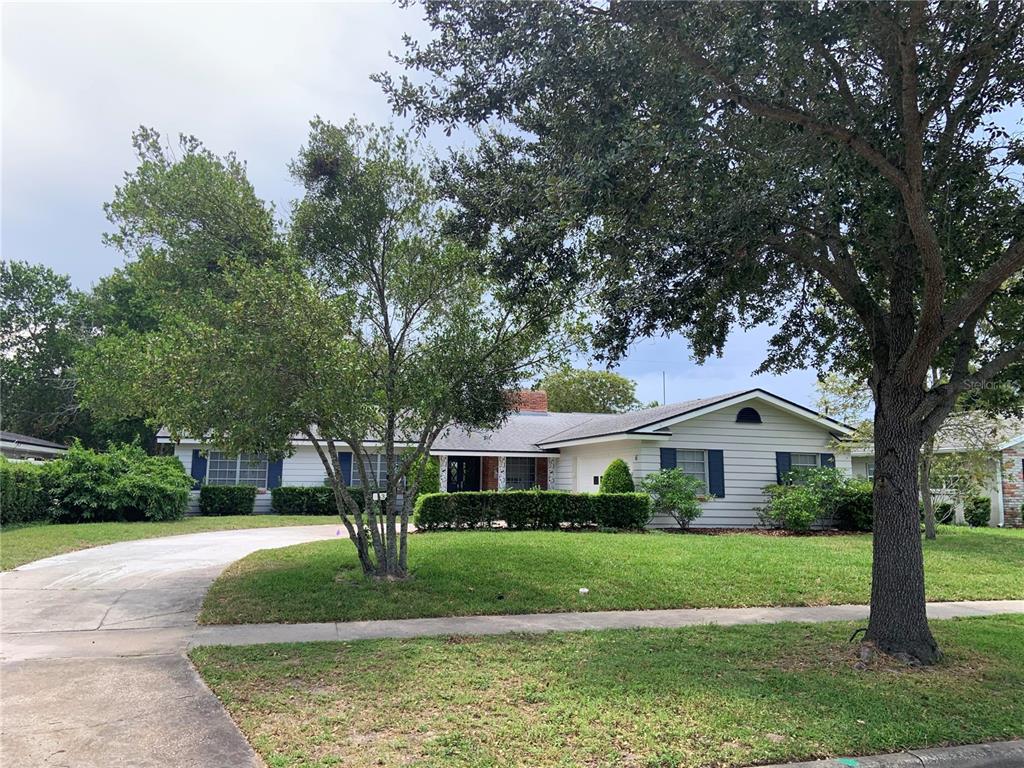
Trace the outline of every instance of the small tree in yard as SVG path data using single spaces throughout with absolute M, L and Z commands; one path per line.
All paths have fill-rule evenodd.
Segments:
M 293 435 L 301 435 L 314 447 L 325 469 L 339 513 L 366 575 L 392 578 L 406 576 L 410 505 L 397 506 L 398 496 L 416 497 L 433 440 L 453 423 L 481 428 L 498 424 L 513 407 L 506 393 L 556 352 L 557 337 L 548 333 L 558 313 L 500 307 L 497 287 L 480 277 L 479 254 L 441 236 L 434 190 L 407 143 L 391 133 L 314 121 L 308 142 L 291 168 L 306 194 L 295 206 L 287 237 L 274 229 L 271 212 L 255 197 L 237 160 L 213 156 L 193 140 L 185 140 L 181 159 L 169 159 L 151 133 L 139 137 L 140 165 L 117 191 L 107 213 L 119 232 L 112 240 L 138 261 L 134 270 L 158 315 L 158 326 L 147 332 L 110 333 L 99 340 L 81 363 L 86 393 L 93 407 L 144 415 L 178 434 L 200 435 L 228 452 L 288 453 Z M 349 450 L 366 499 L 361 507 L 349 492 L 339 457 L 340 449 Z M 383 473 L 372 465 L 378 452 L 386 465 Z
M 641 490 L 652 498 L 652 511 L 655 516 L 668 516 L 673 518 L 681 529 L 687 529 L 690 523 L 701 515 L 703 511 L 701 503 L 709 498 L 702 494 L 702 481 L 675 468 L 660 470 L 649 474 L 641 480 Z
M 599 493 L 627 493 L 635 491 L 635 485 L 629 467 L 623 459 L 615 459 L 608 466 L 600 478 Z
M 635 382 L 612 371 L 566 368 L 547 375 L 539 383 L 538 387 L 547 393 L 549 410 L 555 412 L 616 413 L 637 409 L 642 406 L 635 396 Z
M 555 279 L 586 285 L 602 318 L 597 343 L 615 358 L 637 337 L 680 331 L 699 360 L 721 352 L 730 328 L 770 323 L 778 328 L 759 370 L 781 372 L 798 366 L 837 371 L 869 381 L 873 396 L 876 457 L 871 611 L 865 638 L 882 650 L 932 664 L 940 655 L 926 618 L 917 457 L 961 395 L 1000 381 L 1024 381 L 1024 208 L 1020 173 L 1024 142 L 1002 127 L 1024 88 L 1024 7 L 1014 0 L 971 3 L 611 2 L 472 2 L 451 0 L 421 5 L 432 35 L 423 43 L 410 39 L 402 62 L 417 80 L 382 78 L 398 111 L 412 111 L 423 125 L 487 125 L 477 152 L 454 156 L 449 187 L 461 206 L 455 225 L 470 240 L 491 237 L 500 247 L 493 268 L 532 297 Z M 937 366 L 947 374 L 931 384 L 928 371 Z

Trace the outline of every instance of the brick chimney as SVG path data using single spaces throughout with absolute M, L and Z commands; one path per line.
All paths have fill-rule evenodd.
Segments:
M 544 413 L 548 412 L 548 402 L 547 393 L 543 390 L 522 390 L 510 394 L 513 401 L 513 407 L 520 412 L 535 412 Z

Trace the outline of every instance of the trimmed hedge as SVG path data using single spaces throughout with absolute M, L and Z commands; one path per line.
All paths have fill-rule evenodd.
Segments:
M 200 514 L 210 516 L 248 515 L 253 513 L 255 504 L 256 490 L 255 486 L 217 486 L 205 485 L 200 488 L 199 503 Z
M 643 493 L 616 493 L 580 494 L 555 491 L 528 490 L 524 491 L 491 491 L 421 494 L 415 505 L 415 522 L 418 528 L 425 530 L 446 529 L 468 529 L 491 526 L 497 521 L 504 521 L 509 529 L 556 529 L 565 524 L 578 527 L 589 526 L 622 530 L 642 529 L 651 517 L 650 497 Z
M 291 487 L 284 486 L 271 489 L 271 510 L 275 513 L 283 515 L 338 515 L 332 488 L 323 486 L 307 487 Z M 362 508 L 364 497 L 362 488 L 349 488 L 349 492 L 356 504 Z
M 44 467 L 38 464 L 23 462 L 13 462 L 0 457 L 0 526 L 29 523 L 45 520 L 49 518 L 48 499 L 44 482 Z
M 966 500 L 964 506 L 964 518 L 968 525 L 972 527 L 983 527 L 988 525 L 990 521 L 992 513 L 992 507 L 991 498 L 984 496 L 975 496 Z

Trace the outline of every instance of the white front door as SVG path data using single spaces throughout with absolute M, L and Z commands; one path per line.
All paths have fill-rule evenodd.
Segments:
M 606 457 L 577 457 L 576 472 L 576 490 L 580 492 L 598 492 L 600 479 L 611 460 Z

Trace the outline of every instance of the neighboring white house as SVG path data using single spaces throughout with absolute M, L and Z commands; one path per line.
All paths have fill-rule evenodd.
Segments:
M 4 431 L 0 431 L 0 455 L 16 461 L 45 461 L 61 456 L 66 453 L 67 447 L 62 444 L 22 434 Z
M 1022 508 L 1024 504 L 1024 434 L 1018 432 L 1022 425 L 1018 421 L 992 421 L 993 440 L 989 458 L 984 459 L 992 468 L 982 485 L 981 494 L 990 498 L 992 507 L 991 526 L 1008 527 L 1020 527 L 1022 523 Z M 855 476 L 873 479 L 875 464 L 872 445 L 868 444 L 855 447 L 851 450 L 853 472 Z M 954 454 L 970 450 L 964 443 L 939 430 L 935 454 Z M 936 503 L 946 501 L 953 503 L 957 522 L 963 522 L 963 508 L 952 493 L 941 487 L 932 488 L 932 494 Z
M 431 452 L 440 459 L 442 490 L 491 490 L 534 487 L 581 492 L 597 491 L 600 476 L 612 460 L 620 457 L 630 466 L 635 481 L 660 468 L 677 467 L 700 478 L 714 498 L 704 504 L 704 514 L 693 525 L 709 527 L 757 526 L 757 508 L 765 502 L 762 487 L 777 481 L 780 474 L 799 467 L 830 465 L 852 472 L 851 455 L 833 451 L 834 442 L 852 433 L 848 426 L 759 388 L 620 414 L 549 413 L 545 392 L 521 392 L 518 410 L 497 430 L 483 431 L 453 428 L 437 440 Z M 197 484 L 250 484 L 265 491 L 257 497 L 257 511 L 269 511 L 268 489 L 279 486 L 315 486 L 324 484 L 325 471 L 312 445 L 298 436 L 293 442 L 294 454 L 276 463 L 258 455 L 228 456 L 207 448 L 198 440 L 181 440 L 173 449 Z M 351 454 L 343 452 L 338 455 L 347 481 L 358 487 L 359 476 L 351 470 Z M 385 463 L 377 458 L 370 470 L 383 478 Z M 653 527 L 674 525 L 669 519 L 654 519 Z M 172 443 L 168 433 L 161 431 L 157 442 Z

